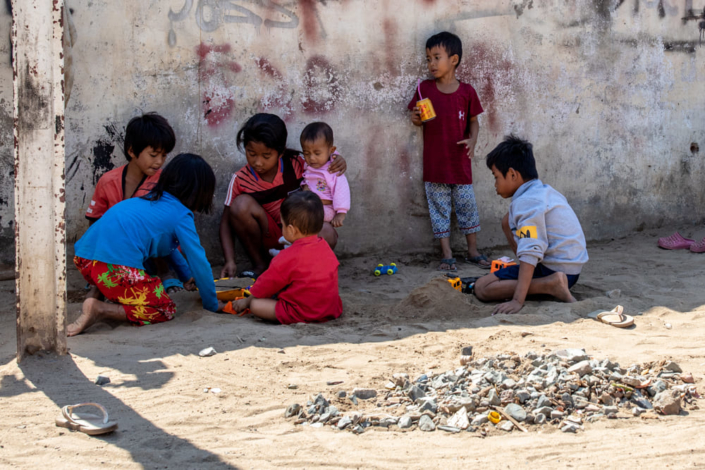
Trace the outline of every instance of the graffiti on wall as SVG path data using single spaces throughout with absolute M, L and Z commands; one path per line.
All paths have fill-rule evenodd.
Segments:
M 168 35 L 168 42 L 171 47 L 176 46 L 177 39 L 173 24 L 187 20 L 193 11 L 193 17 L 200 30 L 206 32 L 214 32 L 225 24 L 250 25 L 259 31 L 262 25 L 266 28 L 297 29 L 301 22 L 298 15 L 292 9 L 298 2 L 277 3 L 271 0 L 185 0 L 183 5 L 177 13 L 171 8 L 167 14 L 171 25 Z M 303 19 L 303 25 L 307 39 L 313 39 L 318 35 L 325 38 L 326 34 L 317 9 L 317 3 L 322 0 L 299 0 L 299 5 Z
M 658 13 L 659 18 L 664 19 L 669 18 L 680 18 L 683 26 L 688 27 L 697 27 L 699 36 L 697 41 L 701 46 L 705 33 L 705 6 L 699 9 L 694 8 L 694 0 L 685 0 L 681 2 L 674 0 L 633 0 L 630 2 L 627 0 L 618 0 L 615 5 L 614 10 L 616 11 L 628 4 L 631 3 L 631 10 L 634 15 L 638 14 L 642 6 L 648 9 L 655 9 Z M 664 41 L 664 49 L 667 51 L 695 53 L 695 40 L 691 41 Z

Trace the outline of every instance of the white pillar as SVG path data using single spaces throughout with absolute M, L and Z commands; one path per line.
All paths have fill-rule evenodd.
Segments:
M 66 354 L 66 262 L 65 239 L 64 146 L 63 39 L 63 0 L 13 0 L 13 25 L 12 29 L 14 84 L 15 186 L 15 214 L 17 326 L 17 360 L 41 350 L 55 351 L 60 354 Z

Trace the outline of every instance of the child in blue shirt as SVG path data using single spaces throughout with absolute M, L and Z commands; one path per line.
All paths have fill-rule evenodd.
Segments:
M 175 305 L 166 292 L 160 278 L 151 276 L 145 272 L 144 263 L 151 258 L 171 256 L 179 245 L 188 260 L 188 266 L 177 270 L 186 290 L 199 290 L 205 309 L 215 312 L 222 308 L 222 304 L 217 300 L 211 267 L 206 257 L 195 227 L 193 212 L 209 213 L 211 207 L 215 185 L 215 176 L 210 166 L 199 156 L 191 154 L 179 154 L 166 166 L 153 190 L 145 196 L 122 201 L 112 207 L 94 223 L 75 245 L 75 264 L 86 280 L 112 303 L 106 303 L 91 295 L 83 303 L 82 313 L 76 321 L 67 327 L 67 336 L 78 335 L 95 322 L 108 319 L 126 321 L 139 325 L 155 323 L 171 320 L 175 311 Z
M 514 136 L 509 136 L 487 156 L 486 164 L 494 175 L 497 194 L 504 198 L 512 198 L 509 211 L 502 221 L 502 226 L 509 243 L 518 258 L 519 264 L 502 269 L 478 279 L 474 288 L 476 296 L 483 301 L 503 300 L 512 299 L 497 306 L 493 313 L 516 313 L 522 308 L 527 295 L 547 294 L 565 302 L 576 302 L 569 289 L 577 282 L 583 266 L 588 260 L 585 238 L 579 220 L 564 196 L 550 186 L 542 183 L 538 178 L 531 144 Z

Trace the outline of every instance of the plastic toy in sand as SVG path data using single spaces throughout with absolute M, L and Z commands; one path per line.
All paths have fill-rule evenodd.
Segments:
M 460 277 L 456 277 L 452 278 L 449 278 L 448 281 L 453 288 L 462 294 L 463 288 L 462 282 Z
M 390 265 L 378 264 L 374 271 L 374 276 L 379 276 L 384 273 L 388 275 L 392 275 L 397 273 L 398 269 L 395 263 L 391 263 Z
M 474 291 L 474 286 L 479 277 L 459 277 L 450 273 L 446 273 L 448 280 L 452 287 L 460 292 L 467 294 L 472 294 Z M 456 285 L 459 281 L 460 286 Z
M 250 296 L 250 290 L 253 285 L 245 286 L 222 285 L 224 284 L 220 281 L 229 281 L 242 284 L 242 280 L 227 278 L 223 278 L 219 279 L 215 279 L 214 281 L 216 285 L 216 295 L 218 299 L 224 302 L 231 301 Z M 250 279 L 253 284 L 255 279 Z
M 491 264 L 491 274 L 499 270 L 507 267 L 512 266 L 518 264 L 512 259 L 507 257 L 503 257 L 496 260 L 493 260 Z

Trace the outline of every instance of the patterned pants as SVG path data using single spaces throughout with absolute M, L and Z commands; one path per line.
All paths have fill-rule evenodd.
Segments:
M 480 221 L 472 184 L 467 185 L 455 184 L 448 184 L 425 182 L 425 186 L 432 226 L 435 238 L 446 238 L 450 237 L 451 202 L 454 204 L 460 232 L 466 235 L 480 231 Z
M 174 302 L 169 298 L 159 277 L 153 277 L 147 274 L 144 270 L 125 266 L 108 264 L 99 261 L 89 260 L 79 257 L 74 257 L 74 263 L 88 283 L 97 287 L 107 300 L 122 305 L 129 321 L 140 326 L 168 321 L 172 319 L 176 309 Z

